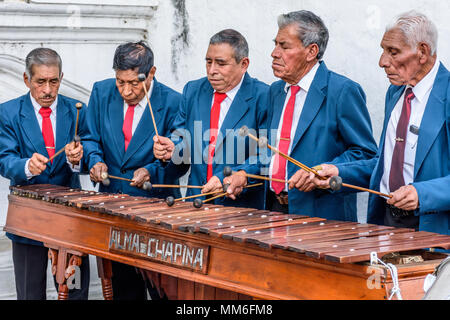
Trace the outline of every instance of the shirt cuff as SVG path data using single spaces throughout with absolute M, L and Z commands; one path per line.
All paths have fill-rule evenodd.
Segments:
M 25 169 L 24 167 L 25 174 L 27 179 L 29 180 L 35 176 L 35 175 L 32 174 L 29 169 L 29 161 L 32 159 L 28 159 L 25 164 Z
M 73 171 L 71 172 L 79 173 L 80 171 L 81 166 L 80 164 L 76 165 L 73 165 L 67 158 L 66 156 L 66 161 L 71 169 Z M 81 159 L 80 162 L 78 163 L 81 163 Z

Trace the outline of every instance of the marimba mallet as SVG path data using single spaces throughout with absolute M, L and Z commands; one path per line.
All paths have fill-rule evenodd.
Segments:
M 74 140 L 76 143 L 80 141 L 81 141 L 81 139 L 77 134 L 78 130 L 79 116 L 80 111 L 82 108 L 82 104 L 81 102 L 77 102 L 75 106 L 76 106 L 77 112 L 75 128 Z
M 145 81 L 147 77 L 142 73 L 141 72 L 138 76 L 138 80 L 143 83 L 142 84 L 144 89 L 148 104 L 152 119 L 156 136 L 159 137 L 159 136 L 155 120 L 151 105 L 146 86 Z
M 223 197 L 227 195 L 227 192 L 223 192 L 219 194 L 210 198 L 203 200 L 199 198 L 196 198 L 193 203 L 194 207 L 197 208 L 201 208 L 204 202 L 205 203 L 214 200 L 218 198 Z
M 223 192 L 220 189 L 219 191 L 215 191 L 206 193 L 198 194 L 184 197 L 176 199 L 172 196 L 168 196 L 165 201 L 168 206 L 173 206 L 175 202 L 199 197 L 211 195 L 221 193 Z
M 60 154 L 65 151 L 65 146 L 63 147 L 59 150 L 52 156 L 47 160 L 47 163 L 51 162 L 52 160 Z M 77 143 L 81 141 L 81 138 L 80 137 L 76 135 L 73 140 L 76 144 Z
M 239 133 L 242 136 L 248 136 L 252 139 L 256 141 L 261 148 L 266 147 L 284 157 L 285 159 L 298 166 L 302 169 L 308 172 L 312 172 L 318 179 L 322 180 L 326 180 L 327 178 L 319 175 L 316 170 L 307 166 L 283 153 L 277 149 L 268 144 L 267 138 L 263 137 L 262 138 L 258 138 L 248 132 L 248 127 L 242 126 Z M 382 196 L 392 198 L 392 196 L 381 193 L 380 192 L 364 188 L 348 184 L 342 183 L 342 179 L 340 177 L 333 179 L 333 181 L 330 180 L 330 187 L 333 190 L 339 190 L 342 186 L 362 191 L 365 191 Z M 333 186 L 331 186 L 332 182 Z
M 217 195 L 213 197 L 209 198 L 205 200 L 199 199 L 200 198 L 195 199 L 193 205 L 197 208 L 201 208 L 203 204 L 203 203 L 208 202 L 227 195 L 226 189 L 227 189 L 229 185 L 225 185 L 224 184 L 223 189 L 224 192 Z M 255 184 L 249 185 L 242 187 L 244 188 L 248 188 L 260 186 L 262 185 L 262 183 L 259 183 Z
M 284 180 L 280 179 L 257 175 L 245 173 L 246 174 L 242 174 L 247 177 L 261 180 L 272 181 L 283 183 L 289 183 L 289 181 Z M 231 168 L 232 167 L 226 166 L 225 165 L 223 172 L 225 177 L 229 176 L 234 173 Z
M 109 186 L 110 184 L 110 178 L 113 179 L 125 181 L 130 182 L 135 182 L 131 179 L 126 178 L 110 175 L 106 172 L 102 172 L 101 175 L 102 180 L 102 184 L 105 186 Z M 147 181 L 143 183 L 142 189 L 146 191 L 150 191 L 152 188 L 152 186 L 150 182 Z
M 341 187 L 346 187 L 359 190 L 364 191 L 388 198 L 392 198 L 392 195 L 385 194 L 377 191 L 357 186 L 348 184 L 342 182 L 342 178 L 339 176 L 334 176 L 330 178 L 330 182 L 329 183 L 330 187 L 333 191 L 337 191 L 341 189 Z
M 249 133 L 248 127 L 244 126 L 242 127 L 241 127 L 239 131 L 239 135 L 243 136 L 247 136 L 257 142 L 260 148 L 266 147 L 270 149 L 272 151 L 279 154 L 281 156 L 292 163 L 296 165 L 305 171 L 314 173 L 319 179 L 324 180 L 325 180 L 325 178 L 318 175 L 317 171 L 305 165 L 293 158 L 280 151 L 276 148 L 268 144 L 267 138 L 263 137 L 259 138 Z

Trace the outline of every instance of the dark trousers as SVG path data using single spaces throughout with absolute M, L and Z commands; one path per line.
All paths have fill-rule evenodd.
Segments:
M 280 204 L 276 197 L 275 193 L 269 190 L 267 198 L 267 209 L 270 211 L 279 212 L 287 214 L 289 213 L 289 209 L 287 203 L 286 205 Z
M 140 272 L 133 266 L 113 261 L 111 261 L 112 271 L 112 276 L 113 300 L 147 300 L 146 285 L 144 280 Z
M 416 230 L 416 232 L 419 228 L 419 217 L 412 214 L 412 215 L 400 217 L 396 217 L 391 213 L 391 209 L 387 208 L 386 209 L 386 210 L 384 218 L 384 225 L 389 226 L 391 226 L 401 228 L 411 228 Z
M 20 243 L 12 241 L 12 252 L 17 296 L 17 300 L 46 300 L 48 255 L 48 248 L 41 246 Z M 80 267 L 81 275 L 81 289 L 69 289 L 69 300 L 87 300 L 88 296 L 90 276 L 89 261 L 88 256 L 82 257 L 82 263 Z M 55 287 L 58 292 L 58 286 L 54 278 Z

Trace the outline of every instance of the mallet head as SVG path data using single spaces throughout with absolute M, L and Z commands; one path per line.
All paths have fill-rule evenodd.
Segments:
M 138 75 L 138 79 L 140 82 L 144 82 L 145 81 L 147 77 L 146 78 L 145 74 L 141 73 Z
M 81 142 L 81 137 L 79 135 L 75 135 L 74 138 L 74 142 L 78 143 Z
M 249 132 L 249 130 L 247 126 L 242 126 L 239 130 L 239 135 L 243 137 L 247 136 Z
M 258 146 L 261 148 L 266 148 L 268 146 L 268 142 L 267 137 L 263 136 L 258 139 Z
M 144 183 L 142 187 L 142 189 L 149 192 L 152 188 L 152 184 L 148 181 L 144 182 Z
M 201 199 L 197 198 L 196 198 L 193 203 L 194 207 L 197 208 L 201 208 L 203 204 L 203 201 Z
M 107 172 L 103 171 L 101 174 L 102 181 L 103 180 L 108 179 L 109 176 Z
M 174 205 L 175 201 L 175 198 L 172 196 L 168 196 L 165 200 L 166 203 L 169 207 Z
M 107 178 L 102 180 L 102 184 L 107 187 L 108 186 L 110 185 L 110 180 L 111 179 Z
M 231 184 L 223 184 L 223 192 L 226 193 L 228 188 L 230 185 Z
M 331 190 L 336 191 L 340 190 L 342 186 L 342 178 L 339 176 L 335 176 L 331 177 L 329 182 L 330 188 Z
M 231 167 L 229 166 L 225 166 L 223 170 L 223 173 L 225 177 L 231 176 L 233 172 Z
M 81 102 L 77 102 L 76 105 L 75 105 L 78 110 L 80 110 L 82 107 L 82 103 Z

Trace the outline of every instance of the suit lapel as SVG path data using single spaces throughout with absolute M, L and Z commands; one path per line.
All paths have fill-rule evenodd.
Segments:
M 117 89 L 115 89 L 108 111 L 107 117 L 111 126 L 111 132 L 114 139 L 119 159 L 123 158 L 125 148 L 124 137 L 122 129 L 124 120 L 123 109 L 124 102 Z
M 323 89 L 327 87 L 328 70 L 323 62 L 322 62 L 319 67 L 309 89 L 300 117 L 297 127 L 291 150 L 293 151 L 295 147 L 298 143 L 312 122 L 319 110 L 324 100 L 325 96 Z
M 448 72 L 442 64 L 441 64 L 431 91 L 425 110 L 420 127 L 414 169 L 414 176 L 415 178 L 424 160 L 440 131 L 445 120 L 445 98 L 448 82 Z
M 143 144 L 153 137 L 155 132 L 148 104 L 147 104 L 137 127 L 134 133 L 127 149 L 124 156 L 123 161 L 124 165 L 140 148 Z M 152 93 L 150 100 L 151 105 L 158 131 L 159 132 L 161 128 L 161 120 L 162 118 L 161 113 L 164 106 L 161 103 L 161 93 L 160 88 L 155 78 Z
M 21 111 L 21 119 L 22 117 L 21 125 L 26 136 L 30 142 L 36 152 L 45 156 L 48 157 L 48 154 L 46 150 L 41 130 L 32 104 L 30 99 L 29 94 L 25 95 Z
M 275 129 L 275 133 L 278 128 L 285 100 L 287 95 L 284 89 L 285 82 L 282 82 L 282 84 L 274 97 L 272 116 L 270 126 L 271 129 Z M 275 136 L 270 138 L 269 144 L 276 146 L 276 133 Z
M 244 76 L 244 79 L 241 86 L 236 95 L 231 105 L 221 126 L 220 131 L 223 139 L 219 139 L 215 150 L 219 150 L 225 142 L 226 137 L 232 130 L 227 133 L 227 129 L 240 129 L 234 127 L 239 121 L 247 112 L 249 108 L 247 101 L 251 99 L 252 88 L 250 80 L 247 72 Z
M 209 143 L 209 135 L 205 136 L 205 131 L 209 132 L 210 126 L 210 116 L 214 90 L 208 81 L 206 81 L 206 85 L 201 89 L 201 93 L 199 97 L 199 115 L 195 118 L 199 117 L 202 123 L 202 150 L 207 150 Z

